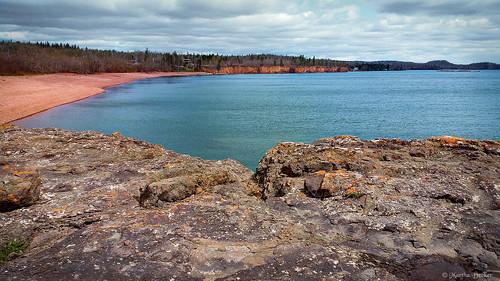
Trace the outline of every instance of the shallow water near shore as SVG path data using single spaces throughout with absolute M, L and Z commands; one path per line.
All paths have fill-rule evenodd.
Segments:
M 401 72 L 365 72 L 298 74 L 242 75 L 156 78 L 137 81 L 108 89 L 106 93 L 49 110 L 15 122 L 16 125 L 28 127 L 56 127 L 74 130 L 95 130 L 110 134 L 118 130 L 124 135 L 164 145 L 168 149 L 208 159 L 234 158 L 252 169 L 268 149 L 278 142 L 287 141 L 310 142 L 319 138 L 338 135 L 354 135 L 366 139 L 385 137 L 411 139 L 440 135 L 453 135 L 467 138 L 488 139 L 500 139 L 500 71 L 463 72 L 405 71 Z

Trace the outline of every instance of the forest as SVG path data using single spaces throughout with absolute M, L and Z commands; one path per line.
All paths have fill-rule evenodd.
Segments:
M 103 50 L 84 48 L 66 43 L 0 41 L 0 74 L 9 75 L 56 73 L 62 72 L 86 74 L 108 72 L 142 72 L 165 71 L 199 71 L 216 72 L 226 67 L 266 67 L 270 66 L 293 67 L 348 67 L 347 62 L 325 59 L 307 58 L 303 56 L 283 56 L 263 54 L 235 55 L 204 54 L 168 52 L 163 53 L 146 50 L 128 52 L 112 50 Z
M 142 51 L 123 51 L 92 49 L 66 43 L 38 42 L 0 41 L 0 75 L 13 75 L 59 73 L 63 72 L 68 73 L 90 74 L 95 73 L 116 72 L 193 71 L 201 71 L 213 73 L 262 73 L 305 72 L 383 71 L 392 70 L 425 70 L 458 69 L 474 70 L 485 69 L 500 69 L 500 65 L 488 62 L 476 63 L 465 65 L 453 64 L 445 60 L 420 63 L 393 61 L 377 61 L 373 62 L 357 61 L 344 61 L 328 59 L 319 59 L 315 57 L 274 55 L 269 54 L 227 55 L 166 52 L 154 52 L 147 49 Z

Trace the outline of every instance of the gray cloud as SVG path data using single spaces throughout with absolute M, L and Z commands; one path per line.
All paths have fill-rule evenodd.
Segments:
M 6 39 L 40 41 L 65 41 L 91 47 L 132 50 L 149 48 L 160 51 L 218 52 L 227 54 L 259 52 L 282 54 L 303 54 L 309 56 L 359 60 L 374 60 L 391 59 L 421 61 L 436 59 L 447 59 L 460 63 L 489 60 L 500 62 L 500 26 L 498 1 L 409 1 L 387 1 L 347 3 L 337 0 L 299 1 L 273 0 L 215 0 L 211 1 L 195 0 L 154 0 L 150 1 L 116 0 L 101 1 L 83 0 L 68 1 L 60 0 L 0 0 L 0 38 Z
M 471 0 L 465 1 L 460 0 L 434 1 L 417 1 L 412 0 L 408 1 L 391 1 L 382 5 L 380 10 L 384 12 L 400 14 L 418 14 L 420 13 L 439 16 L 446 15 L 450 15 L 454 16 L 461 15 L 473 15 L 495 13 L 500 12 L 500 2 L 496 1 L 490 1 L 486 0 L 478 1 Z

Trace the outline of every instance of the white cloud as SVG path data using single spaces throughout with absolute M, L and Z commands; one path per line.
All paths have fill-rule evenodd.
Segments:
M 444 59 L 459 63 L 490 60 L 500 62 L 500 24 L 498 2 L 488 0 L 467 2 L 463 0 L 415 1 L 407 0 L 384 0 L 373 2 L 353 1 L 348 3 L 335 0 L 303 1 L 265 0 L 208 1 L 200 0 L 160 0 L 144 1 L 122 0 L 101 1 L 25 0 L 0 0 L 0 39 L 67 41 L 91 47 L 131 50 L 148 48 L 163 51 L 173 50 L 228 53 L 252 53 L 303 54 L 310 56 L 355 60 L 379 60 L 390 59 L 420 61 Z M 451 6 L 459 1 L 462 7 Z

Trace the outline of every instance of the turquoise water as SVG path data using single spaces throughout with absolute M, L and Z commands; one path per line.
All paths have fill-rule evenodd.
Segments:
M 309 142 L 322 137 L 341 135 L 354 135 L 367 139 L 382 137 L 425 138 L 435 135 L 455 135 L 469 138 L 500 139 L 500 71 L 463 72 L 407 71 L 403 72 L 367 72 L 311 74 L 240 75 L 193 77 L 158 78 L 139 81 L 108 89 L 106 93 L 71 104 L 58 107 L 16 122 L 19 125 L 29 127 L 59 127 L 72 130 L 97 130 L 108 134 L 118 130 L 125 135 L 161 144 L 175 151 L 209 159 L 234 158 L 253 169 L 268 148 L 281 141 L 298 141 Z

